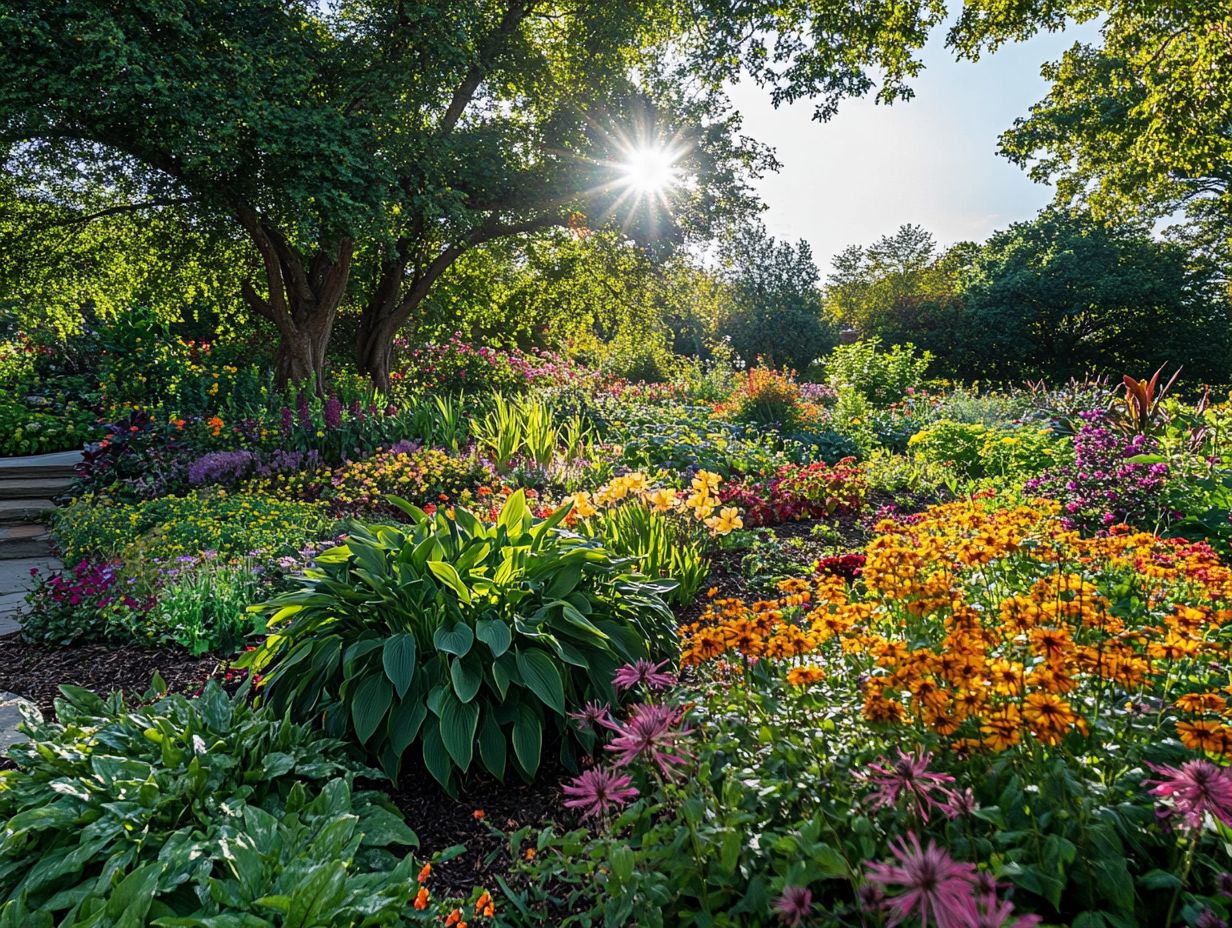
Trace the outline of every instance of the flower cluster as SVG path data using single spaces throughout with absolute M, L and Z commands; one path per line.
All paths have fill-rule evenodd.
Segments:
M 693 477 L 688 490 L 676 490 L 653 483 L 646 473 L 637 471 L 615 478 L 594 492 L 578 491 L 562 501 L 572 504 L 571 518 L 589 519 L 602 511 L 631 502 L 643 503 L 652 513 L 678 513 L 706 526 L 715 534 L 724 535 L 743 527 L 744 523 L 738 507 L 722 505 L 721 489 L 722 477 L 715 473 L 702 470 Z
M 868 484 L 862 470 L 854 459 L 846 458 L 830 466 L 821 461 L 803 465 L 786 464 L 780 467 L 772 478 L 765 480 L 752 480 L 729 484 L 720 494 L 723 503 L 733 503 L 743 509 L 750 526 L 767 526 L 792 521 L 847 515 L 858 511 L 867 494 Z
M 344 507 L 366 510 L 381 508 L 384 496 L 396 495 L 418 505 L 439 504 L 458 501 L 476 487 L 487 482 L 493 475 L 472 457 L 452 455 L 438 448 L 423 448 L 413 443 L 405 442 L 367 459 L 350 463 L 336 471 L 332 479 L 332 497 Z
M 1048 470 L 1026 484 L 1026 491 L 1060 501 L 1063 510 L 1062 521 L 1065 526 L 1089 532 L 1103 531 L 1122 523 L 1151 527 L 1160 514 L 1160 499 L 1168 472 L 1167 463 L 1136 463 L 1131 458 L 1154 453 L 1157 449 L 1153 440 L 1142 434 L 1125 435 L 1108 426 L 1106 411 L 1082 413 L 1083 424 L 1073 439 L 1074 461 Z
M 1005 750 L 1029 738 L 1048 746 L 1091 733 L 1100 714 L 1114 713 L 1119 724 L 1137 731 L 1151 720 L 1170 727 L 1187 748 L 1217 755 L 1232 755 L 1232 717 L 1217 669 L 1229 656 L 1222 629 L 1232 623 L 1232 574 L 1206 545 L 1129 532 L 1086 539 L 1067 529 L 1052 505 L 1001 508 L 989 500 L 936 506 L 918 517 L 879 525 L 856 586 L 834 572 L 781 584 L 781 599 L 750 603 L 732 599 L 713 601 L 699 622 L 687 629 L 684 662 L 692 664 L 734 655 L 746 662 L 766 659 L 842 665 L 848 675 L 859 674 L 862 715 L 871 723 L 920 726 L 962 751 Z M 1139 693 L 1129 712 L 1125 693 Z

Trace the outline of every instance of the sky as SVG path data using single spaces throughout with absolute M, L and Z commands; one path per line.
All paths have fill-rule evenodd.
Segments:
M 1029 218 L 1053 198 L 1051 186 L 1035 184 L 1020 169 L 997 154 L 997 136 L 1047 93 L 1047 83 L 1039 76 L 1040 64 L 1057 58 L 1076 41 L 1092 41 L 1098 32 L 1093 24 L 1007 46 L 975 63 L 957 60 L 943 47 L 944 30 L 937 31 L 923 52 L 924 72 L 914 80 L 915 98 L 892 106 L 875 105 L 871 99 L 846 100 L 830 123 L 814 122 L 808 100 L 774 109 L 766 92 L 747 82 L 730 89 L 732 99 L 744 116 L 746 133 L 775 149 L 782 168 L 758 182 L 757 189 L 768 207 L 763 218 L 771 234 L 794 241 L 803 238 L 810 243 L 823 277 L 829 272 L 831 258 L 850 244 L 867 244 L 909 222 L 924 225 L 943 246 L 962 240 L 980 240 L 1013 222 Z

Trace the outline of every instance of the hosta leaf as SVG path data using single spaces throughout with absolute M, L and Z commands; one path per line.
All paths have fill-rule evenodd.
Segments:
M 458 767 L 464 772 L 468 769 L 472 758 L 479 716 L 479 706 L 475 703 L 463 703 L 452 692 L 446 691 L 442 696 L 439 727 L 441 739 L 445 748 Z
M 394 686 L 399 700 L 405 695 L 412 681 L 416 667 L 417 643 L 413 634 L 402 632 L 393 635 L 384 643 L 382 661 L 385 673 Z
M 539 766 L 542 744 L 542 723 L 539 717 L 531 707 L 523 704 L 518 707 L 518 713 L 514 723 L 511 739 L 515 755 L 523 772 L 528 776 L 533 776 Z
M 480 689 L 483 679 L 483 672 L 481 663 L 477 660 L 472 660 L 478 652 L 474 652 L 465 658 L 452 660 L 450 668 L 450 676 L 454 692 L 460 701 L 467 703 L 471 701 Z
M 350 698 L 352 718 L 356 735 L 361 743 L 366 742 L 375 731 L 389 708 L 393 697 L 393 688 L 382 674 L 370 674 L 355 689 Z
M 563 682 L 559 670 L 553 660 L 543 651 L 535 649 L 516 652 L 517 665 L 523 684 L 527 687 L 546 705 L 562 716 L 565 710 Z
M 448 789 L 452 770 L 452 763 L 443 743 L 439 724 L 437 718 L 430 718 L 425 725 L 422 746 L 423 757 L 426 768 L 440 784 Z
M 477 638 L 488 646 L 494 658 L 498 658 L 507 651 L 512 643 L 512 633 L 504 620 L 483 618 L 476 621 L 475 632 Z
M 457 596 L 460 602 L 467 605 L 471 604 L 471 596 L 470 591 L 453 565 L 443 561 L 429 561 L 427 566 L 434 576 L 453 591 Z
M 451 627 L 441 626 L 434 632 L 433 643 L 436 648 L 459 657 L 465 656 L 470 650 L 474 641 L 474 633 L 468 624 L 462 622 L 456 622 Z
M 493 715 L 487 712 L 484 716 L 478 735 L 480 757 L 485 767 L 493 776 L 499 780 L 503 779 L 505 771 L 507 750 L 506 737 Z
M 400 756 L 416 738 L 428 713 L 426 701 L 418 694 L 413 693 L 403 699 L 391 712 L 387 726 L 387 732 L 391 747 Z

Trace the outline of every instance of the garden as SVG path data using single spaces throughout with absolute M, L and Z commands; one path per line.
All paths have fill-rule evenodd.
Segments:
M 1232 25 L 1226 3 L 1089 0 L 637 0 L 0 0 L 0 928 L 1229 928 L 1232 915 Z M 878 107 L 833 121 L 852 98 L 905 105 L 916 93 L 933 102 L 866 138 Z M 966 157 L 981 144 L 1024 170 L 1036 201 Z M 924 205 L 931 221 L 841 248 L 886 218 Z M 1020 59 L 1051 49 L 1029 111 Z
M 9 392 L 52 386 L 88 442 L 72 489 L 51 524 L 64 569 L 37 578 L 19 636 L 2 640 L 3 685 L 35 703 L 0 781 L 2 925 L 497 924 L 855 925 L 1218 924 L 1232 909 L 1226 847 L 1232 825 L 1228 629 L 1232 608 L 1228 499 L 1232 404 L 1159 377 L 988 392 L 928 379 L 929 356 L 865 341 L 834 348 L 807 379 L 760 365 L 693 363 L 666 384 L 629 383 L 550 354 L 449 343 L 407 351 L 395 389 L 382 396 L 340 377 L 326 396 L 275 389 L 269 371 L 222 347 L 166 339 L 153 371 L 133 349 L 157 327 L 133 324 L 75 351 L 93 370 L 59 371 L 58 357 L 10 344 Z M 42 449 L 72 448 L 81 432 L 49 435 Z M 433 357 L 432 387 L 416 380 Z

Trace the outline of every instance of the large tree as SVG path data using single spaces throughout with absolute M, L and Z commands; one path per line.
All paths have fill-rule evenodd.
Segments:
M 30 192 L 70 188 L 77 171 L 107 179 L 119 209 L 179 208 L 232 222 L 248 237 L 263 273 L 244 282 L 244 298 L 279 331 L 278 370 L 283 379 L 319 378 L 337 310 L 351 284 L 362 307 L 358 362 L 383 386 L 394 332 L 416 316 L 434 285 L 458 257 L 483 242 L 565 223 L 581 212 L 595 225 L 611 219 L 654 232 L 652 211 L 621 185 L 618 164 L 638 145 L 673 146 L 691 182 L 677 189 L 666 234 L 713 223 L 749 201 L 743 183 L 765 157 L 742 136 L 721 92 L 727 81 L 747 77 L 767 87 L 777 101 L 811 97 L 824 119 L 843 97 L 873 90 L 884 103 L 910 95 L 907 82 L 921 67 L 916 52 L 945 13 L 941 0 L 751 0 L 355 0 L 330 4 L 296 0 L 131 0 L 5 0 L 0 3 L 0 141 L 9 171 Z

